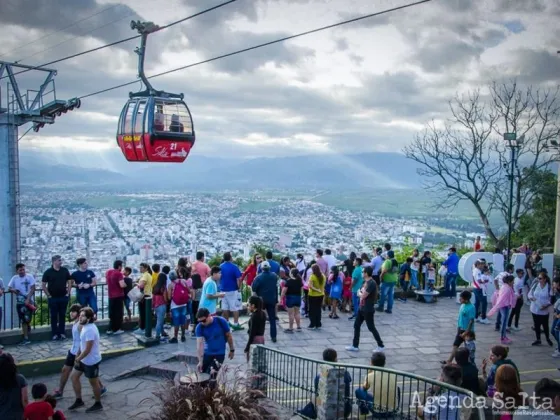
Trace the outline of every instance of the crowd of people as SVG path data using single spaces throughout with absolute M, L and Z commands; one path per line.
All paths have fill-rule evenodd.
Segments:
M 420 252 L 416 249 L 399 265 L 390 243 L 374 249 L 372 259 L 366 252 L 358 256 L 353 251 L 345 261 L 338 261 L 329 249 L 317 249 L 314 260 L 307 262 L 300 253 L 293 262 L 287 255 L 276 262 L 271 251 L 255 255 L 243 271 L 234 262 L 231 253 L 225 252 L 221 264 L 209 268 L 203 252 L 197 252 L 195 261 L 191 263 L 187 258 L 180 258 L 175 267 L 141 263 L 138 268 L 139 278 L 134 282 L 131 269 L 118 259 L 105 274 L 110 322 L 108 334 L 121 335 L 123 322 L 131 319 L 131 302 L 137 303 L 139 318 L 136 333 L 145 335 L 146 315 L 152 316 L 155 321 L 155 338 L 163 342 L 175 343 L 186 340 L 188 335 L 196 338 L 197 310 L 203 307 L 215 315 L 220 304 L 223 317 L 234 332 L 245 328 L 239 323 L 239 313 L 243 306 L 241 290 L 246 290 L 262 299 L 262 307 L 268 319 L 277 318 L 278 309 L 283 307 L 288 312 L 289 326 L 285 333 L 302 332 L 302 317 L 309 320 L 308 329 L 320 330 L 325 310 L 331 319 L 338 319 L 345 311 L 354 322 L 355 338 L 348 350 L 358 350 L 361 325 L 365 322 L 382 351 L 383 343 L 375 326 L 374 312 L 392 313 L 395 298 L 406 304 L 409 291 L 414 289 L 433 290 L 436 282 L 436 268 L 430 251 Z M 512 344 L 510 333 L 517 331 L 524 301 L 530 304 L 536 338 L 532 345 L 540 345 L 543 337 L 552 346 L 551 334 L 557 343 L 553 357 L 560 357 L 560 278 L 551 279 L 539 263 L 541 259 L 539 252 L 530 252 L 524 269 L 515 269 L 508 263 L 503 272 L 493 275 L 489 263 L 480 259 L 474 264 L 472 288 L 476 323 L 489 324 L 489 317 L 496 315 L 495 327 L 503 345 Z M 71 273 L 62 263 L 62 257 L 52 256 L 52 265 L 43 274 L 40 286 L 47 297 L 53 341 L 66 339 L 66 316 L 73 288 L 77 303 L 92 310 L 97 315 L 98 298 L 95 291 L 98 279 L 85 258 L 77 258 L 75 271 Z M 25 265 L 20 263 L 15 266 L 16 273 L 8 283 L 7 291 L 14 294 L 23 336 L 22 345 L 30 344 L 31 320 L 36 309 L 34 298 L 37 285 L 33 276 L 27 273 Z M 459 262 L 456 249 L 452 246 L 438 273 L 443 277 L 443 294 L 455 299 Z M 270 337 L 273 343 L 277 338 L 276 323 L 270 323 Z M 173 327 L 171 338 L 163 327 L 168 317 Z M 496 290 L 492 296 L 487 296 L 491 282 Z M 147 299 L 151 299 L 151 311 L 146 311 Z M 552 326 L 549 320 L 552 307 L 554 312 Z M 0 283 L 0 294 L 7 290 Z M 394 293 L 398 285 L 402 291 Z M 477 240 L 475 247 L 482 247 Z M 489 299 L 492 307 L 488 310 Z
M 141 276 L 134 282 L 131 276 L 133 270 L 118 259 L 105 275 L 108 294 L 109 322 L 108 334 L 122 334 L 123 321 L 131 319 L 130 303 L 137 303 L 139 311 L 137 334 L 145 334 L 147 316 L 155 319 L 155 339 L 168 343 L 186 342 L 187 335 L 196 338 L 200 372 L 215 374 L 226 357 L 233 358 L 235 351 L 232 332 L 245 329 L 239 322 L 239 314 L 244 304 L 241 292 L 245 286 L 250 290 L 247 308 L 250 314 L 247 343 L 244 350 L 248 360 L 251 344 L 265 344 L 265 329 L 268 322 L 271 341 L 277 342 L 278 309 L 283 307 L 288 313 L 287 335 L 303 331 L 302 320 L 308 319 L 307 330 L 321 330 L 323 315 L 336 320 L 346 311 L 354 327 L 353 341 L 345 350 L 358 352 L 363 322 L 376 342 L 375 354 L 384 353 L 384 343 L 375 325 L 375 312 L 392 313 L 395 294 L 402 303 L 407 303 L 407 291 L 413 289 L 434 290 L 437 273 L 429 250 L 421 254 L 416 250 L 400 265 L 389 243 L 374 249 L 373 258 L 364 253 L 358 257 L 353 251 L 345 261 L 338 261 L 329 249 L 317 249 L 314 260 L 307 262 L 300 253 L 293 262 L 287 255 L 276 262 L 271 251 L 255 255 L 243 271 L 235 264 L 230 252 L 224 253 L 221 264 L 211 267 L 205 261 L 205 253 L 197 252 L 195 262 L 181 257 L 174 267 L 143 263 L 137 268 Z M 449 358 L 441 363 L 461 370 L 462 386 L 480 395 L 493 396 L 499 383 L 498 366 L 507 365 L 516 368 L 507 358 L 510 332 L 518 330 L 524 298 L 530 302 L 536 340 L 531 344 L 540 346 L 543 333 L 547 343 L 552 347 L 551 332 L 556 341 L 555 357 L 560 357 L 560 277 L 551 281 L 546 270 L 533 264 L 517 270 L 510 263 L 496 276 L 492 276 L 491 267 L 483 260 L 477 260 L 473 268 L 472 292 L 466 289 L 461 293 L 457 332 Z M 72 327 L 72 345 L 62 372 L 59 388 L 52 393 L 53 399 L 62 398 L 66 382 L 71 379 L 76 399 L 70 410 L 82 407 L 80 377 L 83 373 L 89 381 L 95 395 L 95 403 L 88 411 L 102 409 L 100 398 L 106 389 L 99 379 L 99 332 L 95 324 L 97 310 L 96 275 L 89 269 L 86 258 L 76 259 L 77 270 L 72 273 L 62 265 L 61 256 L 52 256 L 52 266 L 44 272 L 41 283 L 50 310 L 52 339 L 57 341 L 66 339 L 66 314 L 73 288 L 78 303 L 70 308 Z M 16 296 L 17 311 L 22 325 L 23 345 L 29 344 L 30 324 L 35 308 L 36 281 L 20 262 L 6 289 Z M 484 381 L 477 381 L 478 369 L 473 362 L 476 349 L 475 324 L 490 324 L 488 318 L 495 315 L 502 346 L 493 346 L 489 359 L 484 359 L 481 369 Z M 459 261 L 456 249 L 451 247 L 439 273 L 444 277 L 444 295 L 455 298 Z M 172 320 L 172 337 L 163 329 L 166 319 Z M 450 368 L 444 367 L 445 378 L 457 378 Z M 487 291 L 491 282 L 496 292 L 489 298 Z M 48 400 L 46 394 L 38 391 L 39 399 Z M 552 327 L 549 320 L 551 307 L 554 312 Z M 222 310 L 221 316 L 217 315 L 219 302 Z M 402 289 L 400 293 L 394 292 L 397 285 Z M 0 283 L 0 293 L 7 291 Z M 492 307 L 488 311 L 488 298 Z

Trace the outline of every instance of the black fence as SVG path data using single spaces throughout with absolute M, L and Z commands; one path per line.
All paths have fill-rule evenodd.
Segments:
M 380 418 L 393 419 L 419 419 L 421 410 L 424 418 L 458 420 L 463 418 L 484 419 L 484 408 L 476 408 L 481 402 L 469 391 L 431 379 L 405 372 L 378 367 L 331 363 L 307 358 L 259 345 L 252 351 L 253 363 L 253 373 L 252 387 L 265 392 L 266 396 L 292 412 L 306 418 L 347 419 L 351 420 Z
M 50 312 L 48 306 L 48 300 L 40 286 L 42 283 L 36 283 L 37 289 L 34 295 L 34 304 L 36 308 L 31 321 L 31 327 L 34 329 L 39 326 L 50 325 Z M 8 292 L 6 284 L 6 290 L 2 298 L 2 306 L 4 312 L 2 317 L 2 321 L 0 325 L 2 330 L 20 329 L 20 322 L 17 316 L 8 317 L 6 313 L 6 308 L 10 307 L 15 309 L 16 303 L 16 298 L 15 294 Z M 108 295 L 106 283 L 99 283 L 93 286 L 98 308 L 97 319 L 99 320 L 108 319 L 109 315 L 108 310 Z M 138 314 L 138 310 L 136 303 L 128 302 L 132 317 Z M 76 297 L 76 293 L 73 289 L 68 306 L 68 312 L 71 305 L 78 302 Z M 127 316 L 126 309 L 124 315 Z M 7 318 L 11 318 L 9 322 Z

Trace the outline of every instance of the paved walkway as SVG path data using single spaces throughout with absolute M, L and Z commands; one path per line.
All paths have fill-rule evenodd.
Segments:
M 18 362 L 43 360 L 48 358 L 61 357 L 65 357 L 72 344 L 71 338 L 63 341 L 54 341 L 34 342 L 26 346 L 5 346 L 5 350 L 13 354 Z M 102 334 L 100 343 L 102 352 L 109 350 L 113 350 L 136 346 L 137 341 L 132 333 L 126 333 L 112 337 Z
M 440 361 L 448 357 L 456 332 L 456 321 L 459 305 L 453 300 L 444 298 L 434 304 L 426 304 L 410 300 L 406 303 L 395 302 L 392 314 L 375 312 L 375 322 L 386 347 L 387 367 L 437 379 L 440 372 Z M 323 350 L 328 347 L 334 348 L 338 354 L 338 361 L 346 363 L 369 365 L 372 350 L 377 347 L 364 322 L 361 332 L 360 352 L 347 352 L 344 347 L 351 344 L 353 335 L 353 321 L 349 321 L 346 313 L 337 320 L 328 319 L 328 312 L 323 312 L 323 329 L 293 334 L 279 333 L 276 345 L 267 340 L 267 345 L 285 351 L 316 359 L 321 359 Z M 524 305 L 520 320 L 521 331 L 511 334 L 510 356 L 517 365 L 521 373 L 522 387 L 530 393 L 537 380 L 546 377 L 560 380 L 560 373 L 557 369 L 560 360 L 550 357 L 554 349 L 545 344 L 536 348 L 530 345 L 535 339 L 535 332 L 531 330 L 532 318 L 528 306 Z M 495 316 L 489 325 L 476 324 L 477 364 L 480 368 L 483 358 L 487 358 L 491 347 L 500 343 L 499 333 L 494 330 Z M 305 319 L 304 328 L 309 324 Z M 283 322 L 281 327 L 287 327 Z
M 439 361 L 448 356 L 456 330 L 456 319 L 459 305 L 448 299 L 441 299 L 438 303 L 430 305 L 411 301 L 405 304 L 396 301 L 392 314 L 376 313 L 375 321 L 386 347 L 387 367 L 437 379 L 440 371 Z M 195 354 L 196 340 L 188 338 L 186 343 L 161 345 L 107 361 L 102 364 L 101 370 L 109 385 L 110 393 L 105 397 L 106 409 L 104 413 L 87 418 L 129 418 L 135 409 L 141 411 L 154 404 L 152 393 L 161 384 L 161 380 L 152 376 L 135 377 L 115 382 L 109 382 L 111 378 L 125 370 L 144 364 L 154 364 L 171 357 L 174 352 L 180 351 Z M 321 359 L 323 350 L 328 347 L 337 349 L 339 362 L 368 365 L 371 352 L 375 345 L 373 338 L 363 324 L 360 353 L 346 352 L 345 347 L 351 343 L 353 332 L 353 321 L 348 321 L 347 314 L 336 320 L 331 320 L 324 311 L 323 328 L 318 331 L 307 330 L 308 320 L 302 320 L 303 333 L 285 334 L 282 330 L 287 327 L 287 315 L 281 311 L 277 344 L 269 340 L 268 327 L 266 332 L 267 346 L 314 359 Z M 511 334 L 510 356 L 518 366 L 521 373 L 522 388 L 527 392 L 531 392 L 536 381 L 545 376 L 560 380 L 560 373 L 557 369 L 558 360 L 551 357 L 553 349 L 548 346 L 532 347 L 535 336 L 531 329 L 532 321 L 528 306 L 524 306 L 520 324 L 522 331 Z M 33 360 L 65 355 L 72 342 L 43 342 L 24 347 L 9 346 L 5 349 L 13 354 L 18 361 Z M 499 333 L 494 331 L 494 326 L 476 324 L 477 352 L 476 359 L 479 366 L 488 353 L 491 346 L 499 343 Z M 133 334 L 127 333 L 116 337 L 102 336 L 102 349 L 113 349 L 137 344 Z M 231 364 L 246 366 L 243 350 L 247 339 L 247 330 L 233 333 L 237 352 Z M 55 388 L 57 376 L 43 378 L 32 378 L 31 383 L 45 380 L 50 390 Z M 72 390 L 68 387 L 67 396 L 60 405 L 64 408 L 71 403 Z M 84 385 L 85 395 L 91 395 L 91 391 Z M 79 416 L 72 416 L 68 418 L 82 418 Z

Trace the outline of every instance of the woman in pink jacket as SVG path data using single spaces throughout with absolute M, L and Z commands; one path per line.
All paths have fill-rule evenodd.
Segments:
M 500 288 L 499 293 L 493 304 L 492 309 L 488 312 L 488 316 L 492 316 L 496 312 L 500 311 L 501 317 L 501 343 L 506 345 L 513 343 L 507 336 L 507 319 L 512 308 L 515 307 L 517 299 L 513 287 L 514 278 L 512 275 L 508 275 L 503 278 L 504 286 Z

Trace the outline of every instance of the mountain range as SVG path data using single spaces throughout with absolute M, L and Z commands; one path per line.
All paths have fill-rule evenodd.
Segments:
M 71 185 L 97 186 L 101 185 L 151 189 L 187 188 L 200 190 L 234 188 L 242 189 L 273 188 L 331 188 L 335 189 L 348 188 L 411 188 L 419 186 L 419 178 L 416 171 L 418 166 L 400 153 L 370 153 L 347 155 L 314 155 L 270 158 L 231 159 L 192 155 L 182 164 L 163 164 L 129 163 L 119 154 L 110 152 L 92 166 L 92 159 L 84 166 L 73 156 L 63 157 L 59 152 L 55 158 L 45 151 L 23 150 L 20 154 L 20 178 L 22 184 L 39 185 L 54 184 L 58 186 Z M 117 171 L 108 168 L 119 168 Z

